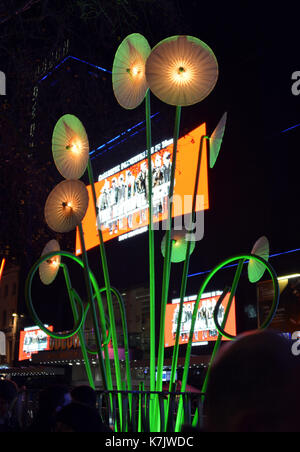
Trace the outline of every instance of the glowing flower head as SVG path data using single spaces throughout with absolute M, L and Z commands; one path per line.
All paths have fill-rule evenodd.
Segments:
M 68 114 L 61 117 L 56 124 L 52 136 L 52 148 L 53 158 L 56 166 L 61 175 L 66 179 L 79 179 L 85 171 L 87 166 L 89 155 L 89 144 L 87 135 L 84 127 L 79 119 L 73 115 Z
M 126 109 L 134 109 L 142 102 L 146 94 L 148 87 L 145 75 L 145 64 L 151 50 L 147 40 L 140 34 L 134 33 L 126 37 L 119 46 L 115 55 L 112 72 L 112 80 L 114 93 L 117 100 L 122 107 Z
M 56 232 L 68 232 L 74 229 L 81 222 L 85 215 L 88 205 L 89 199 L 88 192 L 83 182 L 76 180 L 65 180 L 58 184 L 50 193 L 47 199 L 44 212 L 46 222 L 50 228 Z
M 52 283 L 56 277 L 59 269 L 61 259 L 59 254 L 50 258 L 42 262 L 39 267 L 39 272 L 40 278 L 44 285 L 48 285 Z M 42 252 L 41 256 L 57 251 L 60 251 L 60 247 L 58 241 L 53 239 L 48 242 L 44 248 Z
M 147 81 L 151 90 L 159 99 L 168 104 L 178 106 L 185 106 L 192 105 L 201 101 L 211 92 L 215 85 L 218 77 L 218 66 L 216 58 L 211 49 L 204 43 L 196 38 L 188 36 L 173 36 L 162 41 L 154 47 L 146 63 L 146 75 Z

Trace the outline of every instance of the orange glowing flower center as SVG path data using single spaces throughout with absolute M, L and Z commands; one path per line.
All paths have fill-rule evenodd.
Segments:
M 62 206 L 65 207 L 70 207 L 68 208 L 72 209 L 72 202 L 68 201 L 69 202 L 62 202 Z
M 130 66 L 127 70 L 127 71 L 132 78 L 135 79 L 141 79 L 143 76 L 144 71 L 143 70 L 143 66 L 141 63 L 137 62 L 136 62 Z
M 55 268 L 59 267 L 57 266 L 59 265 L 57 260 L 56 259 L 52 259 L 54 260 L 51 260 L 51 265 Z
M 184 85 L 190 81 L 192 77 L 192 71 L 188 64 L 182 63 L 178 63 L 174 65 L 172 70 L 171 71 L 171 77 L 176 84 Z
M 46 262 L 50 265 L 55 268 L 57 268 L 59 264 L 58 260 L 54 257 L 55 258 L 50 259 L 49 258 Z
M 73 142 L 71 146 L 71 150 L 74 154 L 78 154 L 80 153 L 82 149 L 82 145 L 80 141 L 75 141 L 77 142 Z
M 67 147 L 66 145 L 66 149 L 71 151 L 73 154 L 77 155 L 81 153 L 82 149 L 82 145 L 81 141 L 77 139 L 77 140 L 72 141 Z

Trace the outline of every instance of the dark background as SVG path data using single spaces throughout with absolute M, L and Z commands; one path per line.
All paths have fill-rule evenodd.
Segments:
M 298 212 L 299 186 L 298 163 L 300 127 L 285 130 L 300 123 L 300 97 L 292 94 L 292 72 L 300 70 L 299 41 L 297 23 L 299 12 L 290 1 L 279 5 L 269 2 L 217 3 L 205 5 L 201 1 L 159 0 L 47 1 L 3 1 L 0 6 L 0 69 L 7 74 L 7 95 L 0 97 L 0 182 L 1 186 L 0 223 L 0 256 L 6 255 L 10 261 L 21 266 L 22 286 L 28 272 L 49 239 L 57 237 L 63 249 L 74 252 L 74 233 L 62 235 L 53 233 L 45 224 L 43 218 L 44 203 L 50 191 L 61 179 L 52 161 L 51 138 L 54 125 L 61 115 L 68 113 L 76 114 L 86 127 L 92 150 L 145 119 L 144 104 L 132 111 L 123 110 L 113 96 L 110 73 L 71 58 L 55 69 L 65 53 L 111 71 L 116 48 L 129 33 L 139 32 L 147 38 L 151 47 L 168 36 L 186 34 L 200 38 L 212 48 L 218 60 L 220 73 L 216 88 L 202 103 L 183 109 L 180 136 L 206 121 L 208 133 L 212 132 L 224 112 L 228 111 L 228 120 L 220 156 L 213 170 L 209 170 L 210 210 L 205 213 L 205 238 L 197 244 L 190 263 L 190 274 L 208 270 L 227 257 L 243 252 L 250 252 L 255 241 L 264 234 L 268 237 L 272 254 L 299 248 L 299 219 Z M 123 242 L 111 241 L 106 247 L 112 284 L 122 290 L 138 284 L 147 284 L 147 234 Z M 137 135 L 114 147 L 93 160 L 94 173 L 101 172 L 145 149 L 145 134 L 141 126 Z M 151 95 L 151 113 L 159 112 L 153 123 L 153 144 L 172 137 L 175 109 L 163 104 Z M 57 328 L 65 327 L 66 313 L 62 303 L 63 294 L 56 295 L 62 279 L 60 275 L 55 288 L 43 289 L 41 310 L 46 321 L 56 320 Z M 250 287 L 245 278 L 240 290 L 237 310 L 240 329 L 255 325 L 255 320 L 245 313 L 245 307 L 256 304 L 255 286 Z M 299 254 L 295 252 L 270 260 L 279 275 L 299 271 Z M 157 301 L 159 305 L 162 264 L 160 250 L 161 232 L 157 232 L 156 239 Z M 182 265 L 172 266 L 171 295 L 178 296 Z M 97 248 L 89 253 L 90 265 L 101 282 L 99 255 Z M 220 289 L 227 280 L 232 281 L 233 272 L 223 271 L 212 285 L 212 289 Z M 197 293 L 203 277 L 189 277 L 187 294 Z M 20 307 L 25 310 L 23 290 L 21 285 Z M 35 122 L 34 136 L 30 137 L 30 125 Z M 34 87 L 38 87 L 38 97 L 33 97 Z

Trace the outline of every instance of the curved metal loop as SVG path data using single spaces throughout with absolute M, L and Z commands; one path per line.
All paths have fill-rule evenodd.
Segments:
M 99 353 L 96 350 L 92 350 L 87 346 L 84 334 L 85 329 L 84 327 L 87 315 L 88 309 L 89 311 L 90 306 L 88 303 L 87 305 L 84 309 L 83 318 L 84 319 L 82 324 L 83 332 L 83 339 L 85 343 L 85 346 L 86 350 L 89 354 L 96 355 Z M 111 333 L 110 326 L 108 328 L 109 333 L 106 339 L 103 343 L 101 349 L 103 351 L 104 346 L 108 345 L 111 339 Z M 74 296 L 76 301 L 81 301 L 81 299 L 77 292 L 73 287 L 72 289 L 72 293 Z M 109 320 L 107 316 L 106 315 L 106 319 L 109 325 Z M 95 294 L 94 299 L 96 296 Z
M 106 338 L 101 345 L 101 350 L 104 351 L 104 347 L 108 345 L 111 339 L 111 328 L 109 322 L 109 320 L 107 316 L 105 316 L 106 320 L 108 324 L 108 333 L 106 337 Z M 93 350 L 87 346 L 86 341 L 85 343 L 86 349 L 89 354 L 94 355 L 98 355 L 98 351 L 97 350 Z M 85 321 L 87 314 L 88 311 L 90 307 L 90 305 L 88 304 L 85 309 L 84 316 L 84 321 Z M 97 295 L 94 295 L 94 299 L 96 296 Z
M 47 260 L 54 256 L 60 255 L 68 258 L 75 261 L 77 263 L 84 269 L 84 264 L 82 260 L 76 256 L 70 253 L 65 251 L 60 250 L 54 252 L 48 253 L 44 255 L 39 259 L 36 262 L 32 267 L 27 277 L 25 285 L 25 298 L 27 307 L 31 316 L 37 325 L 47 334 L 51 337 L 59 339 L 66 339 L 74 335 L 79 331 L 83 324 L 85 320 L 86 312 L 88 307 L 85 309 L 81 300 L 75 290 L 73 290 L 77 301 L 79 302 L 80 310 L 79 316 L 77 321 L 73 329 L 67 333 L 55 333 L 48 330 L 40 320 L 33 306 L 31 295 L 31 290 L 33 278 L 40 265 L 43 261 Z M 95 278 L 91 271 L 89 269 L 89 273 L 91 278 L 91 282 L 95 292 L 99 292 L 99 288 Z M 105 341 L 103 345 L 106 345 L 106 341 Z
M 273 319 L 277 309 L 279 301 L 279 296 L 280 294 L 278 281 L 276 273 L 271 264 L 261 257 L 254 254 L 248 255 L 243 255 L 226 260 L 217 267 L 217 271 L 213 271 L 213 275 L 220 269 L 229 263 L 236 260 L 247 259 L 253 259 L 260 262 L 265 266 L 269 273 L 273 282 L 274 292 L 271 309 L 266 319 L 263 323 L 259 328 L 261 330 L 265 329 L 269 326 Z M 219 323 L 218 318 L 218 312 L 221 304 L 223 300 L 223 297 L 220 297 L 216 304 L 213 315 L 215 325 L 219 333 L 224 337 L 230 340 L 234 340 L 236 337 L 226 332 Z
M 109 322 L 109 317 L 107 315 L 105 316 L 107 323 L 107 329 L 108 333 L 106 337 L 106 340 L 103 341 L 102 347 L 103 347 L 109 344 L 111 340 L 112 335 L 110 321 Z M 99 305 L 99 300 L 97 298 L 97 294 L 95 293 L 93 297 L 95 299 L 97 299 Z M 86 314 L 87 313 L 89 306 L 88 306 L 86 310 Z M 99 290 L 99 293 L 103 292 L 101 291 L 103 290 Z
M 118 301 L 121 312 L 122 319 L 124 318 L 125 312 L 125 308 L 122 296 L 121 295 L 118 290 L 113 287 L 111 287 L 111 293 L 113 293 L 116 297 Z M 108 327 L 108 334 L 105 341 L 103 342 L 102 346 L 107 345 L 108 345 L 111 340 L 111 334 L 112 336 L 110 324 L 108 317 L 106 315 L 106 319 L 109 326 Z M 106 287 L 104 287 L 98 290 L 99 295 L 100 294 L 107 291 Z M 127 336 L 127 326 L 125 322 L 125 331 L 123 331 L 126 336 Z M 85 310 L 85 318 L 86 316 L 89 308 L 89 304 Z M 92 354 L 97 354 L 96 352 L 92 351 L 91 351 L 87 348 L 88 352 Z M 94 300 L 97 296 L 97 294 L 94 294 Z
M 128 390 L 131 390 L 132 387 L 131 376 L 129 357 L 129 346 L 128 333 L 126 317 L 126 311 L 124 301 L 122 296 L 120 292 L 115 288 L 111 286 L 110 289 L 117 299 L 120 308 L 122 325 L 124 338 L 125 360 L 126 369 L 127 383 Z M 104 288 L 99 289 L 99 294 L 106 291 L 106 287 L 102 287 Z M 132 400 L 131 395 L 129 399 L 130 405 Z
M 33 306 L 31 295 L 31 291 L 33 278 L 41 263 L 49 259 L 54 256 L 60 255 L 64 255 L 67 253 L 60 251 L 56 251 L 54 252 L 48 253 L 39 258 L 36 262 L 32 267 L 27 277 L 25 285 L 25 298 L 27 307 L 31 316 L 36 324 L 43 331 L 48 335 L 53 338 L 58 339 L 67 339 L 71 337 L 77 333 L 83 325 L 84 319 L 84 307 L 80 297 L 76 298 L 79 303 L 80 311 L 77 322 L 76 321 L 73 329 L 67 333 L 59 333 L 53 332 L 46 328 L 39 318 Z

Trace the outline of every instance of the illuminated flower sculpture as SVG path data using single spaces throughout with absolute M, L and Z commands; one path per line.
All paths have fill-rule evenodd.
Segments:
M 66 114 L 59 119 L 54 128 L 52 139 L 52 151 L 55 164 L 58 170 L 65 179 L 79 179 L 85 171 L 88 163 L 89 153 L 89 144 L 87 135 L 84 127 L 79 119 L 75 115 Z
M 133 109 L 139 106 L 145 98 L 146 132 L 147 154 L 148 168 L 152 167 L 151 156 L 151 124 L 150 101 L 150 93 L 145 74 L 145 67 L 147 59 L 150 55 L 151 49 L 147 41 L 141 34 L 135 33 L 128 36 L 124 39 L 118 48 L 114 59 L 112 71 L 112 81 L 114 94 L 119 104 L 126 109 Z M 149 214 L 149 268 L 150 314 L 150 389 L 154 392 L 156 379 L 155 372 L 155 270 L 154 247 L 154 236 L 152 207 L 152 172 L 148 170 L 148 192 Z
M 39 272 L 40 278 L 44 285 L 48 285 L 52 283 L 55 279 L 58 272 L 61 260 L 60 254 L 50 258 L 45 261 L 43 261 L 39 267 Z M 60 247 L 58 241 L 53 239 L 48 242 L 45 246 L 42 252 L 41 257 L 49 253 L 56 251 L 60 251 Z
M 168 220 L 167 230 L 165 238 L 165 244 L 160 324 L 160 336 L 158 352 L 157 377 L 156 391 L 162 390 L 162 379 L 164 352 L 164 335 L 165 313 L 168 296 L 171 261 L 171 222 L 173 202 L 173 195 L 175 180 L 176 157 L 180 126 L 181 107 L 195 104 L 206 98 L 213 89 L 218 79 L 218 65 L 215 55 L 207 45 L 199 39 L 189 36 L 172 36 L 158 43 L 152 50 L 146 62 L 146 78 L 152 93 L 162 101 L 167 104 L 176 106 L 176 110 L 173 143 L 173 157 L 169 193 Z M 189 256 L 185 255 L 187 261 Z
M 66 339 L 78 333 L 89 384 L 95 389 L 95 382 L 88 355 L 97 355 L 100 373 L 104 390 L 108 392 L 108 408 L 113 419 L 115 431 L 127 433 L 131 421 L 133 430 L 143 431 L 143 423 L 147 421 L 145 431 L 165 432 L 169 427 L 179 433 L 184 420 L 183 398 L 179 398 L 175 427 L 173 420 L 172 396 L 157 397 L 157 392 L 161 393 L 163 380 L 165 315 L 169 292 L 171 263 L 183 263 L 176 334 L 174 345 L 169 389 L 173 392 L 176 385 L 176 371 L 178 362 L 181 319 L 186 289 L 190 257 L 195 247 L 192 233 L 187 236 L 187 230 L 192 231 L 196 210 L 202 152 L 206 152 L 205 141 L 209 145 L 210 167 L 213 168 L 218 157 L 226 126 L 227 112 L 223 115 L 211 136 L 201 136 L 200 140 L 190 223 L 186 229 L 179 231 L 172 229 L 172 209 L 175 180 L 177 146 L 179 136 L 181 108 L 203 101 L 214 88 L 218 78 L 218 63 L 212 50 L 203 42 L 191 36 L 173 36 L 162 41 L 151 50 L 147 40 L 136 32 L 126 37 L 117 49 L 112 67 L 112 82 L 114 94 L 119 104 L 127 110 L 135 109 L 145 100 L 147 153 L 148 169 L 152 168 L 150 97 L 151 92 L 163 102 L 176 106 L 171 173 L 168 197 L 168 213 L 166 233 L 162 241 L 161 250 L 164 257 L 160 306 L 161 311 L 157 360 L 156 349 L 155 307 L 156 303 L 155 282 L 154 235 L 152 208 L 152 171 L 148 170 L 149 238 L 150 350 L 150 396 L 145 399 L 138 393 L 138 403 L 132 390 L 128 336 L 125 307 L 121 294 L 111 286 L 101 226 L 97 223 L 101 256 L 101 262 L 105 287 L 100 289 L 89 266 L 83 231 L 81 223 L 86 213 L 89 201 L 88 191 L 84 183 L 79 180 L 87 169 L 95 213 L 97 218 L 97 199 L 86 131 L 80 120 L 73 115 L 67 114 L 60 118 L 54 128 L 52 138 L 52 152 L 56 167 L 65 180 L 59 183 L 50 193 L 46 201 L 44 212 L 46 222 L 52 230 L 59 233 L 68 232 L 78 227 L 82 254 L 82 258 L 61 250 L 55 239 L 45 246 L 41 257 L 32 268 L 27 278 L 25 292 L 28 309 L 36 324 L 51 337 Z M 279 288 L 276 275 L 268 262 L 269 246 L 267 239 L 263 236 L 255 245 L 250 255 L 242 255 L 226 260 L 213 269 L 202 284 L 195 301 L 186 351 L 180 392 L 185 392 L 188 378 L 193 338 L 200 300 L 207 286 L 218 271 L 232 262 L 238 262 L 233 282 L 230 287 L 225 288 L 216 306 L 228 295 L 228 301 L 222 325 L 215 325 L 219 333 L 210 364 L 223 336 L 232 339 L 225 331 L 226 322 L 244 264 L 249 258 L 248 275 L 250 282 L 257 282 L 266 268 L 274 284 L 274 296 L 270 313 L 261 328 L 268 326 L 277 308 Z M 54 333 L 47 330 L 37 316 L 31 301 L 31 290 L 33 277 L 38 268 L 43 283 L 47 285 L 54 280 L 60 267 L 63 271 L 74 318 L 74 329 L 65 333 Z M 87 302 L 85 308 L 78 293 L 72 285 L 67 265 L 60 261 L 60 256 L 73 260 L 83 269 L 86 288 Z M 125 352 L 126 378 L 121 373 L 117 332 L 114 311 L 113 294 L 117 299 L 121 313 Z M 85 341 L 85 320 L 88 310 L 92 317 L 95 346 L 91 351 Z M 108 346 L 111 337 L 114 356 L 114 378 Z M 107 317 L 101 295 L 104 291 L 106 295 Z M 122 392 L 128 390 L 128 405 Z M 196 411 L 193 423 L 197 422 L 198 416 Z M 138 426 L 134 418 L 138 412 Z M 142 392 L 144 382 L 138 387 Z M 203 389 L 209 378 L 209 371 Z
M 126 109 L 135 109 L 144 100 L 148 87 L 145 75 L 145 64 L 151 50 L 147 40 L 137 32 L 126 37 L 119 46 L 115 55 L 112 72 L 112 81 L 114 93 L 117 100 L 122 107 Z
M 46 222 L 50 228 L 56 232 L 62 233 L 72 231 L 75 227 L 79 225 L 85 215 L 88 205 L 89 199 L 88 192 L 85 186 L 81 181 L 75 180 L 64 180 L 54 187 L 54 189 L 50 192 L 45 205 L 44 213 Z
M 88 257 L 86 253 L 81 221 L 85 215 L 89 199 L 87 190 L 84 184 L 78 180 L 88 169 L 88 176 L 91 187 L 92 200 L 96 216 L 97 216 L 96 194 L 92 167 L 89 155 L 89 142 L 84 126 L 76 116 L 68 114 L 61 117 L 56 124 L 52 135 L 52 151 L 55 164 L 58 170 L 66 180 L 57 186 L 49 196 L 45 208 L 45 215 L 46 221 L 51 228 L 57 232 L 67 232 L 78 226 L 83 257 L 85 275 L 89 301 L 93 311 L 92 315 L 97 338 L 98 355 L 100 355 L 101 341 L 101 336 L 98 326 L 96 312 L 93 307 L 93 295 L 91 291 Z M 112 294 L 105 249 L 102 236 L 101 225 L 98 226 L 98 233 L 102 268 L 104 277 L 107 301 L 114 353 L 117 386 L 120 391 L 122 387 L 120 364 L 118 354 L 118 344 L 113 307 Z M 102 378 L 112 390 L 108 349 L 106 344 L 104 351 L 106 366 L 105 370 L 101 354 L 99 358 Z M 104 318 L 102 320 L 101 331 L 106 331 Z M 130 381 L 128 377 L 128 389 L 131 390 Z M 119 397 L 119 407 L 122 401 Z
M 213 89 L 217 81 L 218 75 L 218 66 L 216 58 L 213 52 L 205 43 L 198 39 L 190 36 L 173 36 L 162 41 L 154 47 L 146 63 L 146 75 L 147 81 L 151 90 L 159 99 L 168 104 L 176 106 L 186 106 L 195 104 L 203 100 Z

